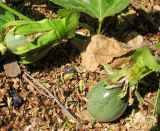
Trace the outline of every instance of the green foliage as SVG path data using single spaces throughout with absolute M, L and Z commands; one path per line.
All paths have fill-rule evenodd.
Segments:
M 118 13 L 128 6 L 130 2 L 130 0 L 71 0 L 73 1 L 69 0 L 49 0 L 63 7 L 76 10 L 80 12 L 83 12 L 91 16 L 92 17 L 96 18 L 100 21 L 102 21 L 105 17 L 114 15 L 114 14 Z
M 14 21 L 15 19 L 14 15 L 8 11 L 7 11 L 0 7 L 0 13 L 1 11 L 0 18 L 0 61 L 5 58 L 5 55 L 7 51 L 7 48 L 4 44 L 4 30 L 5 32 L 4 28 L 7 23 L 11 21 Z
M 72 36 L 74 34 L 78 24 L 79 17 L 79 13 L 74 11 L 64 9 L 59 11 L 60 17 L 62 18 L 56 19 L 44 19 L 40 21 L 16 21 L 8 22 L 6 26 L 8 28 L 13 27 L 8 32 L 5 37 L 5 43 L 8 49 L 13 53 L 20 56 L 21 62 L 25 64 L 31 63 L 36 61 L 40 59 L 46 55 L 54 46 L 55 45 L 62 39 L 66 37 Z M 65 15 L 61 15 L 64 14 L 65 12 Z
M 0 8 L 0 13 L 1 11 L 0 18 L 0 42 L 3 42 L 4 32 L 3 34 L 3 29 L 6 23 L 11 22 L 9 21 L 14 21 L 15 19 L 14 15 L 11 13 L 7 11 L 2 8 Z
M 4 10 L 9 12 L 15 15 L 24 20 L 31 21 L 33 21 L 27 17 L 26 16 L 11 8 L 2 2 L 0 2 L 0 8 L 3 8 Z
M 36 22 L 31 22 L 24 24 L 16 26 L 16 27 L 9 31 L 5 37 L 5 42 L 10 51 L 18 55 L 22 55 L 26 53 L 31 51 L 36 50 L 45 46 L 49 44 L 50 42 L 57 41 L 64 35 L 65 31 L 65 19 L 54 20 L 50 20 L 46 19 L 47 20 L 44 20 Z M 44 29 L 43 27 L 44 25 Z
M 52 45 L 49 45 L 41 49 L 37 50 L 33 52 L 26 53 L 25 55 L 19 56 L 20 60 L 19 62 L 25 64 L 29 64 L 37 61 L 44 57 L 53 47 L 54 49 L 54 46 L 58 45 L 56 44 Z
M 148 47 L 145 46 L 145 47 L 137 49 L 135 53 L 133 55 L 131 61 L 133 61 L 138 64 L 142 64 L 143 61 L 144 65 L 153 71 L 157 72 L 160 71 L 160 66 L 154 57 L 151 53 Z
M 97 18 L 99 22 L 99 26 L 98 33 L 100 33 L 101 27 L 102 22 L 105 17 L 114 15 L 115 14 L 120 12 L 124 9 L 130 4 L 130 0 L 49 0 L 61 6 L 69 9 L 73 9 L 80 12 L 83 12 L 89 15 L 94 18 Z
M 118 70 L 109 76 L 106 80 L 105 84 L 113 83 L 116 83 L 115 86 L 112 84 L 111 85 L 110 87 L 116 87 L 117 83 L 122 82 L 122 80 L 127 81 L 128 81 L 130 86 L 135 86 L 139 81 L 141 79 L 147 75 L 152 72 L 159 72 L 160 70 L 160 66 L 154 57 L 151 53 L 148 47 L 144 46 L 136 50 L 132 56 L 131 59 L 130 63 L 131 63 L 129 67 L 127 66 L 123 68 L 120 70 Z
M 2 27 L 7 23 L 11 21 L 14 21 L 15 19 L 14 15 L 8 11 L 3 10 L 5 9 L 0 8 L 0 13 L 1 11 L 0 18 L 0 28 L 4 28 Z
M 145 47 L 142 47 L 136 50 L 136 51 L 132 56 L 131 61 L 135 63 L 129 68 L 128 72 L 127 70 L 127 76 L 126 74 L 128 81 L 129 79 L 130 85 L 131 86 L 133 86 L 137 84 L 139 80 L 146 76 L 147 75 L 152 72 L 156 72 L 160 71 L 160 66 L 154 57 L 151 53 L 148 47 L 144 46 Z
M 58 11 L 58 15 L 62 18 L 65 18 L 66 19 L 65 24 L 66 31 L 69 37 L 70 36 L 74 36 L 75 34 L 75 32 L 79 23 L 79 20 L 78 22 L 80 15 L 79 13 L 72 10 L 73 11 L 66 9 L 61 9 Z

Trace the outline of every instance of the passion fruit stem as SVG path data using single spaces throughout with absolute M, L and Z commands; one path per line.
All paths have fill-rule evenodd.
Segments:
M 28 21 L 33 21 L 33 20 L 29 18 L 17 11 L 11 8 L 2 2 L 0 2 L 0 7 L 1 7 L 10 12 L 22 19 Z

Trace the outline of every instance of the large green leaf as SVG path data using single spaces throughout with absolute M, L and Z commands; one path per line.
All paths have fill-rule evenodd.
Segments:
M 46 19 L 39 21 L 30 22 L 30 21 L 22 23 L 20 22 L 18 26 L 17 23 L 13 22 L 11 22 L 12 27 L 15 23 L 17 25 L 7 33 L 4 40 L 7 47 L 11 52 L 16 54 L 18 55 L 22 55 L 27 53 L 31 51 L 35 51 L 36 50 L 52 44 L 56 43 L 65 37 L 67 37 L 71 35 L 75 30 L 77 28 L 79 17 L 79 13 L 67 10 L 67 14 L 65 17 L 61 16 L 63 18 L 59 19 Z M 61 10 L 61 13 L 65 13 L 66 12 L 65 10 Z
M 3 29 L 4 25 L 11 21 L 14 21 L 15 19 L 14 15 L 13 14 L 9 12 L 4 10 L 4 9 L 0 7 L 0 42 L 3 42 L 3 36 L 4 38 Z
M 130 2 L 130 0 L 49 0 L 63 7 L 71 9 L 74 9 L 80 12 L 83 12 L 95 18 L 96 18 L 100 21 L 101 21 L 105 18 L 103 17 L 111 16 L 117 13 L 118 13 L 128 6 Z
M 11 13 L 7 11 L 4 11 L 1 7 L 0 9 L 0 13 L 1 11 L 0 18 L 0 28 L 1 28 L 7 23 L 11 21 L 14 21 L 15 19 L 14 15 Z

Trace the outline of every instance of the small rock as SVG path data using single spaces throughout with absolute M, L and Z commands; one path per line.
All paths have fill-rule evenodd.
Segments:
M 63 71 L 65 75 L 66 74 L 71 73 L 76 74 L 77 72 L 75 68 L 73 67 L 65 67 Z
M 13 106 L 16 107 L 20 107 L 22 105 L 23 101 L 23 100 L 18 94 L 18 92 L 14 89 L 13 89 L 9 91 L 9 93 L 12 98 Z
M 6 75 L 10 77 L 17 77 L 20 73 L 21 75 L 21 72 L 18 62 L 17 62 L 15 57 L 11 56 L 8 56 L 10 57 L 5 58 L 5 64 L 3 65 L 5 72 Z

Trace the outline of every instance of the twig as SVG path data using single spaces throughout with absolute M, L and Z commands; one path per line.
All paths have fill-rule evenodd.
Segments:
M 36 87 L 38 86 L 36 86 L 27 78 L 25 74 L 22 75 L 22 76 L 25 81 L 26 81 L 32 86 L 40 93 L 47 97 L 48 97 L 45 93 L 40 90 L 38 90 L 40 89 Z
M 61 105 L 61 103 L 56 96 L 51 93 L 48 89 L 37 80 L 35 79 L 27 73 L 25 71 L 23 75 L 24 76 L 22 76 L 24 80 L 25 80 L 32 86 L 40 93 L 47 97 L 54 99 L 59 106 L 62 110 L 63 111 L 65 112 L 67 116 L 71 118 L 72 120 L 76 122 L 76 125 L 77 129 L 82 129 L 81 123 L 69 112 L 65 106 L 64 107 L 62 103 Z M 41 91 L 38 87 L 39 87 L 45 91 Z M 32 80 L 27 79 L 29 78 Z

